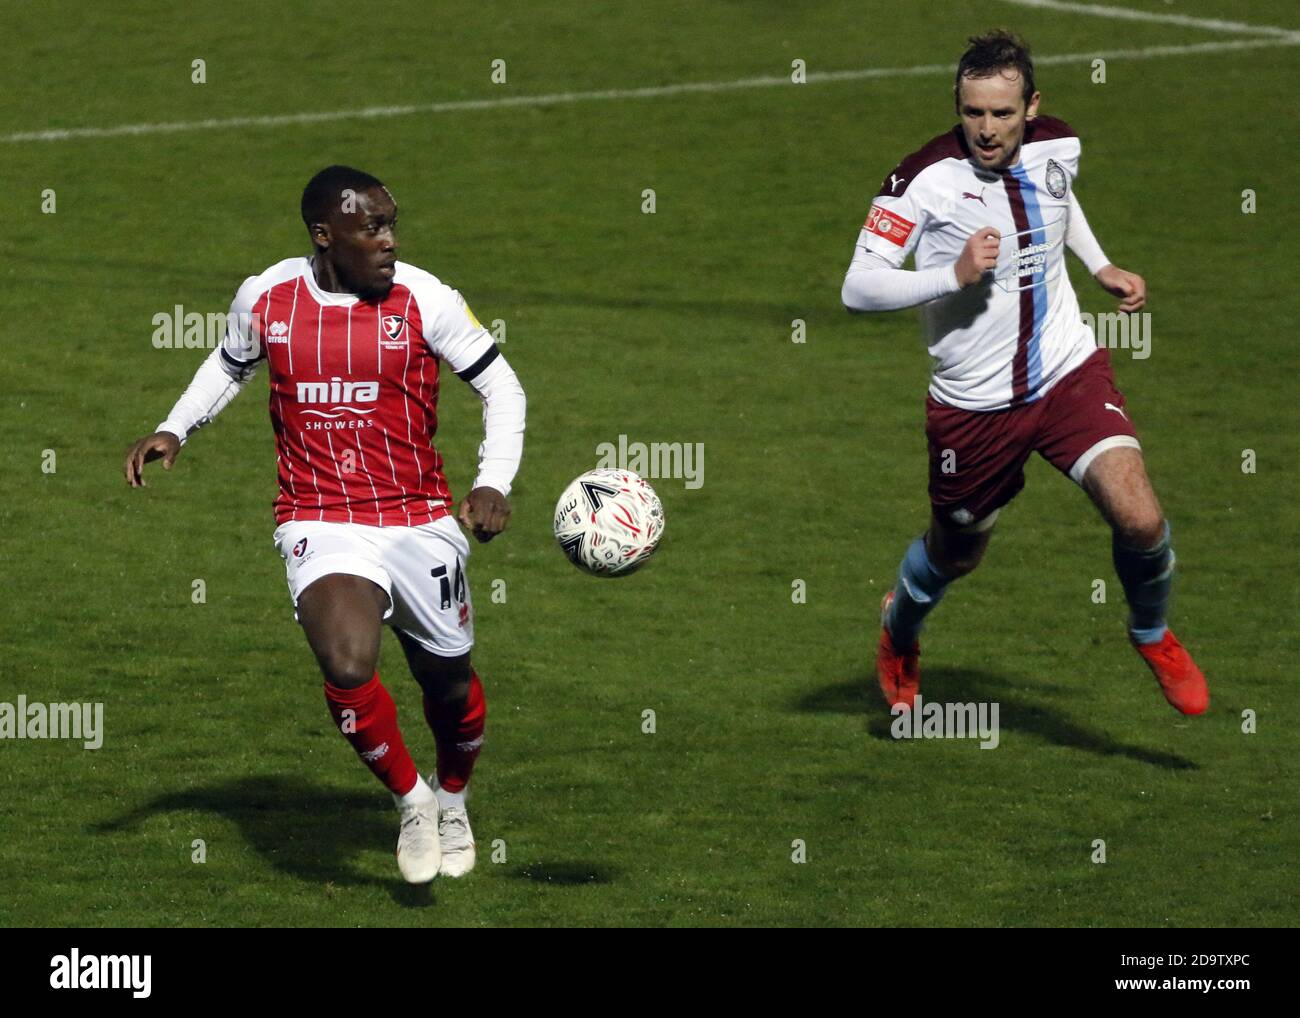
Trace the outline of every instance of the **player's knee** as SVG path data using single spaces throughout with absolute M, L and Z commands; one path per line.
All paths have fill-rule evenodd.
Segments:
M 430 687 L 422 685 L 425 691 L 426 696 L 439 707 L 451 712 L 463 712 L 468 701 L 470 684 L 468 680 L 463 682 L 457 681 L 443 682 Z
M 954 580 L 973 572 L 982 560 L 987 544 L 987 537 L 983 535 L 974 535 L 970 537 L 961 535 L 948 537 L 939 541 L 930 540 L 928 549 L 935 567 L 947 580 Z
M 421 667 L 413 672 L 427 699 L 440 706 L 449 709 L 457 709 L 464 706 L 468 699 L 471 681 L 471 673 L 467 656 L 455 658 L 437 659 L 430 656 L 421 662 Z
M 338 688 L 351 689 L 361 687 L 374 676 L 376 667 L 375 654 L 359 641 L 340 640 L 317 656 L 320 666 L 327 681 Z
M 950 579 L 956 579 L 968 575 L 976 569 L 983 557 L 983 548 L 976 550 L 946 556 L 942 562 L 937 564 L 942 572 Z
M 1140 549 L 1154 548 L 1164 538 L 1164 519 L 1158 511 L 1143 511 L 1130 514 L 1116 522 L 1114 529 L 1116 539 L 1125 546 Z

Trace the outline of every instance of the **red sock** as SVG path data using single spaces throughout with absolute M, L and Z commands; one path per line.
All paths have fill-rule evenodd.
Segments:
M 397 795 L 404 795 L 413 789 L 418 778 L 418 772 L 401 736 L 394 702 L 376 672 L 370 681 L 354 689 L 342 689 L 325 681 L 324 688 L 326 700 L 336 725 L 370 769 L 390 791 Z M 345 716 L 344 711 L 353 712 Z
M 486 713 L 483 689 L 476 672 L 472 671 L 469 690 L 463 710 L 447 709 L 426 694 L 424 698 L 425 717 L 434 735 L 437 748 L 437 776 L 440 786 L 450 792 L 459 792 L 464 789 L 470 777 L 482 743 Z

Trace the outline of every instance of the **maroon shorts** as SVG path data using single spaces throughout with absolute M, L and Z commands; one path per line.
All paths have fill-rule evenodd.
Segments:
M 971 411 L 954 408 L 927 397 L 927 434 L 930 464 L 929 493 L 934 513 L 942 520 L 961 527 L 979 521 L 1014 498 L 1024 485 L 1023 467 L 1034 450 L 1080 484 L 1084 471 L 1098 453 L 1114 446 L 1138 447 L 1136 432 L 1124 409 L 1124 398 L 1115 385 L 1107 348 L 1100 348 L 1056 384 L 1042 399 L 1016 407 L 993 411 Z

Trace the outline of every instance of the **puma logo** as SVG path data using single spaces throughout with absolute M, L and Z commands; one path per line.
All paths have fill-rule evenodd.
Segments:
M 1126 420 L 1128 419 L 1123 409 L 1111 403 L 1105 402 L 1104 408 L 1117 412 Z
M 890 176 L 891 186 L 891 194 L 895 192 L 899 184 L 900 184 L 908 178 L 897 178 L 892 172 Z
M 969 192 L 962 192 L 962 198 L 965 199 L 977 200 L 987 208 L 987 204 L 984 199 L 983 195 L 985 190 L 982 187 L 980 194 L 976 195 Z

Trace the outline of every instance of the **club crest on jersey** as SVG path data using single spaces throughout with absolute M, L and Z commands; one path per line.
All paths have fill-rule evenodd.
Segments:
M 1046 168 L 1046 186 L 1049 193 L 1055 198 L 1060 199 L 1065 197 L 1067 190 L 1067 176 L 1062 166 L 1053 159 L 1049 159 Z
M 382 318 L 381 323 L 383 331 L 388 341 L 396 343 L 403 340 L 407 320 L 402 315 L 389 315 Z

